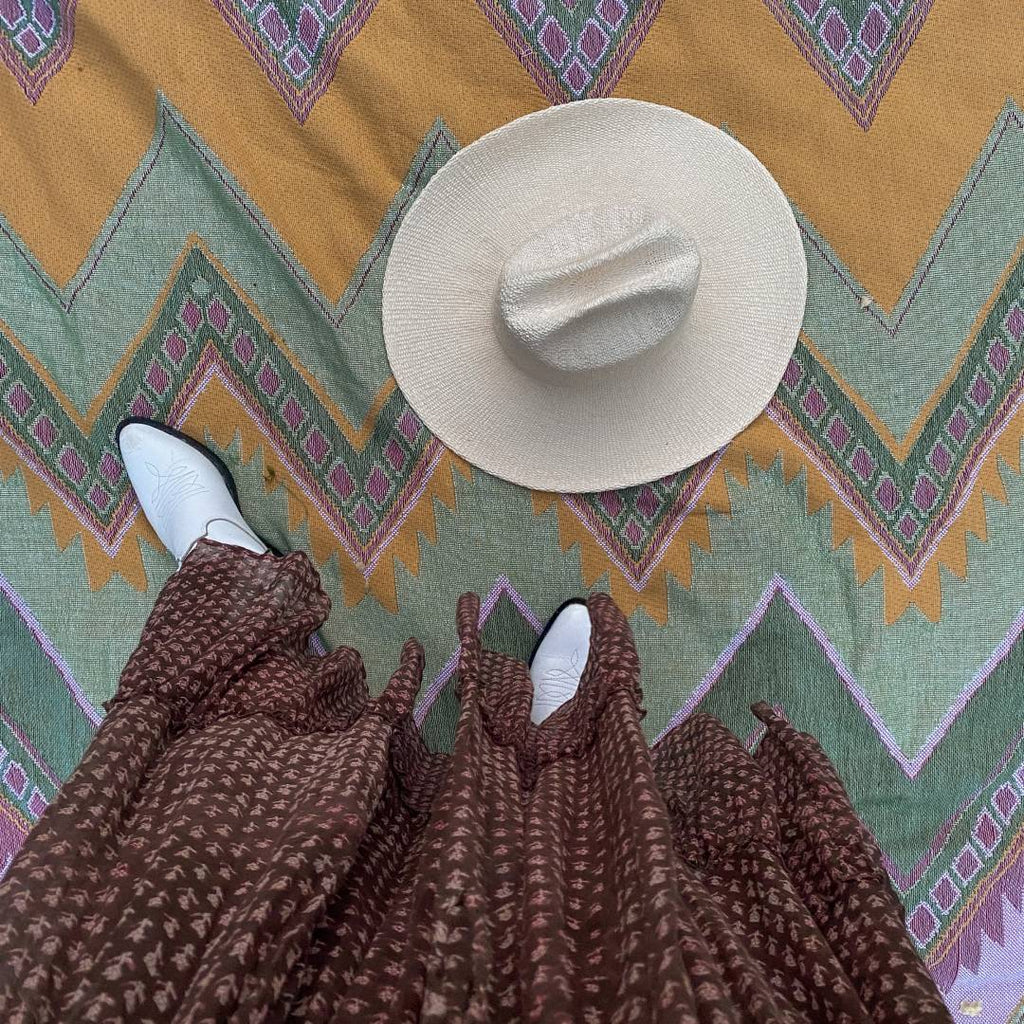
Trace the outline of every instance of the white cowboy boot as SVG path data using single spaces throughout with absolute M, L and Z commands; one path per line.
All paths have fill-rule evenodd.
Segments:
M 575 694 L 588 659 L 591 630 L 591 619 L 585 602 L 577 599 L 566 603 L 552 617 L 540 638 L 530 661 L 530 673 L 534 688 L 534 696 L 530 720 L 539 725 Z
M 268 548 L 247 525 L 240 511 L 234 482 L 224 462 L 205 446 L 170 427 L 148 420 L 132 417 L 119 426 L 116 437 L 124 464 L 143 511 L 161 541 L 180 563 L 195 543 L 203 537 L 263 554 Z

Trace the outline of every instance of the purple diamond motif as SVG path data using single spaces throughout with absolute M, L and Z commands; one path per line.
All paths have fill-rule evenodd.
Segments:
M 644 531 L 635 518 L 631 517 L 626 526 L 623 532 L 625 539 L 633 546 L 637 546 L 644 537 Z
M 1024 333 L 1024 311 L 1019 304 L 1015 304 L 1010 310 L 1005 321 L 1006 329 L 1015 340 L 1020 341 Z
M 892 514 L 899 504 L 901 497 L 900 493 L 892 477 L 888 475 L 884 475 L 880 481 L 875 491 L 875 496 L 881 506 L 887 513 Z
M 329 451 L 329 445 L 325 437 L 318 429 L 314 427 L 308 433 L 304 443 L 305 448 L 311 459 L 318 464 L 322 463 Z
M 962 883 L 967 883 L 976 876 L 982 865 L 982 861 L 970 845 L 965 845 L 953 862 L 953 869 Z
M 639 512 L 648 520 L 652 519 L 659 510 L 662 503 L 650 486 L 644 485 L 641 490 L 636 501 L 636 506 Z
M 1004 823 L 1008 823 L 1020 805 L 1021 799 L 1008 781 L 997 790 L 992 799 L 993 806 Z
M 289 51 L 284 62 L 295 78 L 300 79 L 304 77 L 310 69 L 311 65 L 309 61 L 301 51 L 298 46 L 293 46 Z
M 1013 777 L 1021 793 L 1024 794 L 1024 762 L 1013 774 Z
M 595 66 L 603 55 L 610 39 L 595 19 L 590 19 L 586 24 L 579 40 L 579 50 L 591 66 Z
M 563 74 L 563 79 L 575 95 L 580 95 L 585 87 L 591 79 L 591 75 L 587 72 L 578 58 L 574 58 L 569 66 Z
M 623 501 L 620 495 L 615 491 L 605 491 L 598 494 L 598 500 L 606 513 L 613 520 L 617 518 L 623 507 Z
M 147 418 L 151 417 L 155 409 L 153 405 L 144 394 L 139 393 L 132 402 L 129 408 L 129 414 L 132 416 L 146 417 Z
M 296 31 L 299 39 L 309 52 L 313 52 L 316 48 L 323 33 L 323 27 L 312 8 L 307 4 L 301 10 L 298 18 Z
M 238 333 L 233 342 L 233 350 L 236 357 L 243 366 L 247 367 L 252 363 L 255 353 L 255 345 L 253 339 L 248 333 L 243 331 Z
M 928 475 L 922 474 L 916 480 L 912 494 L 913 503 L 921 512 L 927 512 L 934 506 L 940 491 Z
M 145 377 L 146 382 L 153 390 L 157 395 L 163 395 L 167 389 L 170 383 L 170 377 L 164 368 L 154 359 L 147 370 Z
M 898 523 L 898 529 L 900 533 L 907 541 L 912 541 L 919 529 L 919 524 L 909 513 L 905 513 Z
M 960 897 L 960 893 L 947 873 L 944 873 L 929 893 L 937 905 L 945 915 L 952 908 Z
M 100 511 L 104 511 L 108 506 L 111 499 L 111 495 L 107 490 L 97 483 L 92 486 L 88 493 L 88 497 L 91 503 Z
M 280 49 L 289 37 L 289 30 L 279 12 L 272 4 L 268 4 L 263 10 L 258 19 L 258 24 L 275 48 Z
M 526 25 L 532 27 L 543 10 L 543 5 L 537 0 L 516 0 L 515 9 Z
M 228 309 L 219 298 L 215 297 L 210 300 L 207 306 L 207 317 L 212 326 L 223 336 L 227 328 L 230 321 L 230 314 Z
M 871 65 L 863 56 L 858 49 L 854 49 L 849 56 L 843 66 L 847 74 L 856 85 L 861 85 L 864 81 L 871 69 Z
M 116 485 L 121 478 L 123 471 L 120 463 L 109 451 L 104 453 L 100 460 L 99 467 L 99 474 L 112 485 Z
M 19 417 L 23 417 L 28 411 L 34 403 L 34 400 L 25 387 L 19 381 L 12 386 L 7 395 L 7 402 L 10 407 Z
M 891 22 L 889 18 L 878 4 L 874 2 L 865 16 L 858 34 L 860 41 L 871 54 L 876 55 L 884 42 L 891 26 Z
M 350 474 L 345 466 L 342 462 L 338 462 L 334 467 L 328 477 L 328 479 L 336 493 L 343 499 L 347 498 L 353 493 L 354 487 L 354 483 Z
M 9 29 L 13 29 L 24 18 L 25 14 L 23 9 L 19 0 L 0 0 L 0 18 Z
M 833 7 L 825 17 L 818 34 L 834 58 L 839 59 L 843 54 L 851 39 L 851 33 L 849 28 L 837 8 Z
M 1010 350 L 1000 340 L 996 339 L 991 342 L 986 357 L 989 364 L 996 373 L 1001 377 L 1004 375 L 1009 367 L 1012 357 Z
M 182 307 L 180 315 L 181 320 L 191 333 L 195 333 L 202 321 L 202 313 L 195 301 L 190 298 L 185 301 Z
M 566 34 L 554 17 L 549 16 L 538 34 L 538 39 L 544 51 L 554 64 L 561 65 L 569 49 L 569 40 Z
M 987 810 L 981 813 L 978 818 L 973 830 L 973 835 L 982 847 L 986 854 L 992 854 L 1002 835 L 1002 830 Z
M 821 8 L 824 0 L 796 0 L 797 5 L 800 10 L 808 20 L 813 21 Z
M 962 407 L 958 407 L 954 412 L 947 424 L 947 431 L 952 438 L 958 443 L 962 443 L 968 434 L 971 427 L 971 421 L 965 411 Z
M 37 419 L 33 425 L 32 430 L 33 435 L 44 449 L 49 449 L 54 444 L 58 437 L 58 432 L 56 427 L 52 420 L 43 413 Z
M 813 383 L 809 388 L 801 404 L 801 406 L 810 419 L 816 422 L 820 420 L 828 408 L 828 404 L 823 394 Z
M 78 452 L 74 447 L 67 445 L 61 452 L 59 459 L 59 465 L 67 476 L 76 484 L 80 484 L 88 472 L 88 468 Z
M 783 382 L 790 391 L 794 391 L 802 379 L 804 374 L 803 368 L 797 360 L 791 358 L 788 363 L 782 379 Z
M 306 418 L 306 414 L 302 408 L 293 396 L 289 395 L 283 406 L 282 413 L 282 417 L 291 429 L 295 431 Z
M 280 377 L 269 363 L 265 362 L 257 378 L 257 382 L 262 390 L 270 397 L 275 396 L 280 389 L 282 382 Z
M 853 470 L 863 482 L 867 482 L 873 475 L 877 466 L 876 461 L 869 451 L 862 445 L 858 445 L 855 449 L 850 460 L 850 465 Z
M 373 521 L 373 515 L 365 502 L 360 501 L 353 513 L 353 518 L 360 527 L 365 530 Z
M 942 441 L 937 441 L 931 450 L 927 458 L 929 464 L 941 477 L 947 477 L 952 465 L 952 456 L 949 450 Z
M 385 472 L 379 465 L 375 465 L 368 476 L 366 483 L 366 491 L 375 502 L 379 505 L 385 499 L 391 487 L 391 483 Z
M 316 0 L 322 12 L 326 15 L 328 19 L 334 19 L 344 4 L 345 0 Z
M 968 398 L 978 411 L 983 410 L 990 402 L 994 392 L 992 387 L 987 378 L 979 371 L 976 375 L 972 383 L 968 392 Z
M 920 903 L 909 916 L 907 920 L 908 929 L 919 945 L 923 946 L 934 936 L 938 928 L 939 922 L 938 918 L 925 903 Z
M 36 56 L 43 48 L 43 40 L 33 26 L 27 24 L 14 38 L 22 50 L 30 57 Z
M 826 432 L 826 436 L 830 442 L 837 451 L 841 451 L 846 446 L 852 435 L 852 430 L 842 418 L 837 415 L 831 421 Z
M 19 799 L 24 797 L 28 784 L 28 777 L 22 766 L 18 763 L 12 761 L 5 772 L 3 777 L 5 785 L 10 791 L 14 795 Z
M 52 8 L 43 0 L 34 0 L 33 7 L 33 19 L 46 36 L 50 36 L 56 24 L 56 18 Z
M 163 349 L 166 354 L 175 364 L 180 363 L 187 351 L 187 343 L 177 331 L 171 330 L 165 338 L 163 345 Z
M 401 417 L 398 423 L 398 428 L 402 434 L 410 444 L 414 443 L 419 435 L 422 427 L 422 423 L 419 419 L 412 411 L 407 409 Z
M 31 795 L 27 803 L 27 808 L 29 812 L 34 818 L 38 819 L 49 804 L 39 789 L 34 787 Z
M 405 452 L 396 440 L 392 437 L 389 441 L 384 450 L 384 455 L 396 471 L 401 470 L 405 464 L 406 458 Z
M 595 11 L 612 29 L 616 29 L 626 15 L 626 7 L 623 0 L 600 0 Z

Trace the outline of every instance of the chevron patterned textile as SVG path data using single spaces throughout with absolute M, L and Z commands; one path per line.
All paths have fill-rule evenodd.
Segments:
M 478 591 L 486 643 L 522 655 L 563 598 L 597 589 L 611 592 L 637 635 L 652 744 L 697 709 L 718 715 L 750 747 L 761 738 L 750 704 L 763 699 L 820 740 L 882 850 L 911 935 L 958 1021 L 1024 1024 L 1024 178 L 1024 6 L 1015 0 L 745 0 L 716 4 L 645 0 L 0 0 L 0 827 L 2 868 L 79 760 L 173 563 L 141 516 L 114 445 L 113 429 L 126 414 L 158 417 L 210 442 L 233 468 L 252 526 L 281 549 L 306 549 L 318 567 L 335 608 L 319 640 L 359 647 L 378 692 L 408 635 L 424 641 L 428 668 L 415 713 L 433 747 L 449 744 L 456 714 L 454 607 L 462 591 Z M 726 129 L 771 169 L 794 208 L 808 260 L 810 294 L 798 347 L 766 412 L 724 449 L 689 470 L 628 490 L 566 495 L 525 491 L 475 470 L 433 437 L 394 385 L 380 326 L 383 272 L 397 225 L 426 182 L 458 149 L 490 129 L 546 105 L 612 94 L 671 104 Z

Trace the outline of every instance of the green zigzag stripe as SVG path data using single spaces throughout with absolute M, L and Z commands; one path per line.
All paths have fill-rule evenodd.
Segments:
M 801 346 L 768 413 L 832 468 L 832 481 L 911 584 L 959 507 L 979 461 L 1020 400 L 1024 311 L 1019 303 L 1023 272 L 1018 268 L 1009 280 L 971 354 L 910 455 L 898 464 L 808 350 Z M 90 437 L 83 437 L 15 349 L 0 341 L 0 381 L 9 415 L 2 429 L 30 465 L 38 465 L 82 522 L 113 550 L 130 514 L 117 459 L 109 444 L 112 423 L 127 411 L 167 413 L 184 403 L 204 335 L 262 383 L 269 372 L 273 402 L 291 369 L 279 355 L 267 371 L 260 350 L 275 345 L 241 307 L 242 297 L 211 267 L 196 270 L 194 251 L 188 258 L 130 367 L 122 374 Z M 137 221 L 154 199 L 164 160 L 192 161 L 191 176 L 228 193 L 232 201 L 198 219 L 223 245 L 225 205 L 237 230 L 243 221 L 252 248 L 275 261 L 279 277 L 293 284 L 312 328 L 371 328 L 360 345 L 343 348 L 348 367 L 363 387 L 344 387 L 336 373 L 319 373 L 328 388 L 348 396 L 340 407 L 365 406 L 388 375 L 379 322 L 379 288 L 386 251 L 397 218 L 453 144 L 441 125 L 436 125 L 424 143 L 374 243 L 361 262 L 343 299 L 332 310 L 253 206 L 167 104 L 161 104 L 157 137 L 91 257 L 73 281 L 59 294 L 39 268 L 19 255 L 14 270 L 30 275 L 44 305 L 59 306 L 71 326 L 91 313 L 78 307 L 101 286 L 92 283 L 112 261 L 103 259 L 135 231 L 147 230 Z M 413 493 L 429 459 L 411 418 L 411 451 L 388 408 L 366 467 L 296 374 L 276 413 L 292 420 L 282 434 L 298 473 L 304 461 L 309 491 L 333 512 L 336 529 L 356 563 L 367 567 L 375 556 L 372 541 L 392 518 L 403 515 L 403 495 Z M 579 497 L 588 525 L 639 578 L 662 556 L 661 540 L 696 503 L 712 466 L 709 462 L 654 484 L 609 495 Z M 948 243 L 1011 124 L 1020 124 L 1015 108 L 1007 108 L 993 133 L 992 152 L 937 245 Z M 291 334 L 301 363 L 321 362 L 302 331 Z M 184 244 L 184 222 L 162 229 L 165 236 Z M 189 176 L 181 165 L 166 174 L 178 187 Z M 260 292 L 260 274 L 247 266 L 245 278 Z M 317 493 L 316 478 L 326 476 L 334 489 Z M 288 308 L 277 288 L 271 309 Z M 198 298 L 182 298 L 183 287 L 199 288 Z M 82 354 L 87 348 L 68 345 L 62 351 Z M 255 390 L 253 409 L 268 397 Z M 812 263 L 821 255 L 809 244 Z M 320 339 L 320 354 L 332 349 Z
M 333 400 L 344 404 L 347 389 L 331 390 L 339 381 L 338 366 L 328 362 L 330 352 L 377 347 L 380 329 L 371 314 L 380 289 L 365 291 L 358 313 L 349 300 L 369 261 L 364 259 L 353 275 L 353 283 L 335 304 L 326 297 L 232 176 L 168 102 L 159 98 L 154 139 L 75 276 L 62 288 L 56 285 L 5 220 L 0 219 L 0 262 L 7 284 L 0 297 L 0 318 L 48 368 L 64 392 L 81 409 L 85 409 L 109 374 L 125 342 L 146 318 L 189 236 L 197 232 L 260 307 L 310 371 L 325 382 Z M 810 282 L 805 324 L 808 337 L 899 436 L 941 378 L 1024 233 L 1024 212 L 1018 203 L 1024 135 L 1019 107 L 1008 102 L 891 315 L 859 307 L 864 288 L 804 216 L 798 215 L 807 240 Z M 367 254 L 386 258 L 387 239 L 410 197 L 457 147 L 440 122 L 430 132 Z M 74 356 L 75 345 L 53 343 L 55 338 L 79 340 L 91 358 L 87 365 Z M 387 377 L 383 357 L 367 380 L 372 391 Z M 903 379 L 898 407 L 889 408 L 894 394 L 883 382 Z M 133 288 L 126 288 L 121 272 L 127 258 L 133 266 Z M 112 323 L 109 296 L 118 296 L 121 322 Z M 342 406 L 349 418 L 359 420 L 366 411 Z
M 993 504 L 989 511 L 990 543 L 969 539 L 970 573 L 966 580 L 945 579 L 944 616 L 933 625 L 913 608 L 893 626 L 882 628 L 884 592 L 878 576 L 857 587 L 849 546 L 831 552 L 831 516 L 828 507 L 808 517 L 802 476 L 786 486 L 778 463 L 765 473 L 750 465 L 748 487 L 730 482 L 732 516 L 710 516 L 711 552 L 692 547 L 693 577 L 690 589 L 668 580 L 668 622 L 665 628 L 639 612 L 632 623 L 644 652 L 649 735 L 657 735 L 704 677 L 739 630 L 771 577 L 782 573 L 850 669 L 908 757 L 920 748 L 957 696 L 1005 636 L 1024 601 L 1024 583 L 1005 566 L 1024 563 L 1024 537 L 1018 527 L 1024 484 L 1014 473 L 1005 476 L 1009 505 Z M 561 552 L 554 513 L 534 517 L 529 494 L 477 473 L 472 482 L 456 477 L 456 511 L 436 506 L 437 544 L 420 543 L 420 569 L 417 577 L 396 566 L 397 615 L 368 600 L 344 611 L 337 561 L 333 557 L 320 569 L 338 610 L 324 633 L 329 644 L 354 643 L 364 652 L 372 680 L 387 679 L 402 639 L 415 633 L 428 644 L 428 676 L 438 671 L 450 653 L 453 627 L 445 613 L 463 589 L 488 590 L 496 577 L 505 573 L 531 606 L 542 616 L 583 585 L 578 549 Z M 150 593 L 138 593 L 115 576 L 102 591 L 89 590 L 76 541 L 64 553 L 54 550 L 48 510 L 30 516 L 23 486 L 17 473 L 0 487 L 0 506 L 9 535 L 19 537 L 17 547 L 3 552 L 1 567 L 58 646 L 94 706 L 110 698 L 116 677 L 143 625 L 156 591 L 173 567 L 173 560 L 142 545 Z M 236 448 L 226 453 L 244 495 L 259 496 L 245 505 L 260 531 L 282 547 L 307 547 L 304 527 L 289 535 L 284 488 L 264 496 L 261 458 L 240 466 Z M 77 595 L 73 603 L 60 599 L 70 586 Z M 687 638 L 666 646 L 666 635 Z M 17 551 L 33 551 L 30 561 L 17 556 Z M 466 556 L 468 537 L 473 537 L 472 558 Z

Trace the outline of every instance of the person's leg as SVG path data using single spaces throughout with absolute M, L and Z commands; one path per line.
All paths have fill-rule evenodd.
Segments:
M 246 523 L 240 509 L 233 481 L 225 465 L 212 451 L 178 431 L 150 420 L 135 418 L 123 421 L 117 432 L 117 440 L 126 469 L 143 511 L 161 541 L 180 562 L 199 539 L 206 538 L 264 554 L 268 549 Z

